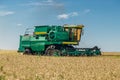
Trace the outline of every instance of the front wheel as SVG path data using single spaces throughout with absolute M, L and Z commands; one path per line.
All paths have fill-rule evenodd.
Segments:
M 51 45 L 50 47 L 49 45 L 45 52 L 45 55 L 50 56 L 61 56 L 61 51 L 57 49 L 56 50 L 54 45 Z
M 31 49 L 27 48 L 26 48 L 23 53 L 24 54 L 28 54 L 26 55 L 32 54 L 32 53 Z
M 47 50 L 47 51 L 46 55 L 49 56 L 61 56 L 61 51 L 60 51 L 57 49 L 51 49 Z

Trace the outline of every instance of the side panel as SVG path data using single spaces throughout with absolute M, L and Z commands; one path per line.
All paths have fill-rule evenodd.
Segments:
M 61 44 L 63 43 L 61 42 L 56 42 L 48 41 L 44 38 L 46 37 L 40 37 L 36 39 L 36 37 L 32 36 L 20 36 L 20 42 L 18 51 L 21 52 L 22 52 L 26 49 L 24 48 L 30 48 L 33 50 L 31 51 L 36 51 L 40 52 L 41 51 L 45 51 L 45 46 L 48 45 Z
M 41 41 L 46 41 L 45 40 L 45 39 L 46 38 L 42 37 L 38 39 L 37 40 L 35 36 L 34 38 L 31 34 L 31 36 L 29 35 L 25 36 L 20 36 L 20 42 L 18 52 L 22 52 L 26 49 L 24 48 L 30 48 L 34 51 L 39 51 L 44 50 L 44 42 L 42 44 Z
M 48 28 L 50 27 L 46 26 L 35 26 L 35 30 L 34 31 L 35 33 L 39 32 L 43 32 L 43 33 L 48 31 Z
M 24 48 L 30 47 L 30 42 L 31 36 L 22 36 L 21 42 L 21 46 Z
M 44 51 L 45 49 L 45 45 L 43 41 L 43 43 L 39 42 L 31 42 L 31 49 L 34 51 Z
M 24 52 L 25 48 L 29 48 L 30 46 L 30 38 L 32 37 L 28 36 L 20 36 L 20 42 L 18 52 Z
M 45 49 L 45 41 L 46 43 L 45 37 L 40 37 L 37 39 L 34 37 L 32 37 L 31 40 L 31 49 L 34 51 L 44 51 Z
M 22 46 L 22 36 L 20 34 L 20 38 L 19 45 L 18 52 L 23 52 L 24 50 L 24 48 Z
M 68 41 L 69 39 L 68 33 L 66 32 L 56 32 L 56 40 L 59 41 Z

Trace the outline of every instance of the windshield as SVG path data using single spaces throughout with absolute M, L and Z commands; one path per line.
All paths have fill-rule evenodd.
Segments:
M 35 28 L 27 28 L 25 32 L 25 35 L 33 35 L 34 29 Z

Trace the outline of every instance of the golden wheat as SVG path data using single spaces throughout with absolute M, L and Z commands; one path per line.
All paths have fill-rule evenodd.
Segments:
M 41 56 L 23 55 L 18 55 L 17 52 L 13 51 L 7 51 L 9 52 L 3 51 L 1 55 L 0 53 L 0 80 L 120 80 L 120 56 L 105 56 L 87 57 L 53 57 Z M 13 54 L 15 55 L 10 55 Z M 0 52 L 1 54 L 1 50 Z

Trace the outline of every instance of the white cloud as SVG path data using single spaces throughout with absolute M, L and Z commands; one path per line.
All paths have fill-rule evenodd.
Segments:
M 73 12 L 72 11 L 71 16 L 78 16 L 78 12 Z
M 44 6 L 53 5 L 53 1 L 51 0 L 46 0 L 48 1 L 44 1 L 34 2 L 30 2 L 24 5 L 33 6 Z
M 16 12 L 10 11 L 0 11 L 0 16 L 5 16 L 14 14 Z
M 47 2 L 53 2 L 53 0 L 46 0 L 48 1 L 44 1 Z
M 68 19 L 69 17 L 69 15 L 67 14 L 61 14 L 56 17 L 59 19 Z
M 31 3 L 27 3 L 26 5 L 31 6 L 38 6 L 49 5 L 44 3 L 38 2 L 29 2 Z
M 83 13 L 88 13 L 92 10 L 89 9 L 87 9 L 83 11 L 85 12 Z
M 63 4 L 55 2 L 54 0 L 43 0 L 45 1 L 41 1 L 35 2 L 31 1 L 25 4 L 22 5 L 33 6 L 63 6 Z
M 56 17 L 59 19 L 67 19 L 71 17 L 78 16 L 79 15 L 78 12 L 74 12 L 66 14 L 61 14 Z
M 85 9 L 83 13 L 86 14 L 90 12 L 90 9 Z
M 85 9 L 84 11 L 80 13 L 80 16 L 82 16 L 86 15 L 92 11 L 89 9 Z
M 19 23 L 18 25 L 17 23 L 17 26 L 21 26 L 23 25 Z
M 82 11 L 67 13 L 67 14 L 64 13 L 57 16 L 58 19 L 68 19 L 72 17 L 78 16 L 82 16 L 87 14 L 91 12 L 91 10 L 90 9 L 86 9 Z
M 30 9 L 35 9 L 36 11 L 36 8 L 40 8 L 38 9 L 42 8 L 43 10 L 43 8 L 48 9 L 52 9 L 52 12 L 56 12 L 62 14 L 60 13 L 64 12 L 65 8 L 63 3 L 59 2 L 57 1 L 59 0 L 41 0 L 37 1 L 30 1 L 26 3 L 20 4 L 20 6 L 26 6 L 32 8 Z

